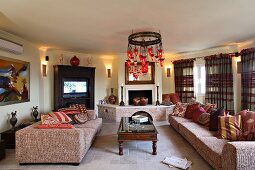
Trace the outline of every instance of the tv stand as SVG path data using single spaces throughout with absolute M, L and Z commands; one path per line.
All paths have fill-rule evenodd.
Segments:
M 79 103 L 80 104 L 85 104 L 88 109 L 94 109 L 94 105 L 95 101 L 94 99 L 95 79 L 95 68 L 93 67 L 79 67 L 75 66 L 59 65 L 54 65 L 54 110 L 57 110 L 62 107 L 67 107 L 71 104 Z M 64 89 L 63 83 L 66 78 L 75 80 L 78 79 L 87 79 L 88 81 L 88 92 L 86 96 L 71 96 L 69 97 L 64 95 Z

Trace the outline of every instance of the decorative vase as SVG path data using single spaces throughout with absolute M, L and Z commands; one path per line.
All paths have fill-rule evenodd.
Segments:
M 17 123 L 17 119 L 16 115 L 17 111 L 13 112 L 11 112 L 12 118 L 11 116 L 10 123 L 12 126 L 12 130 L 16 129 L 15 128 L 15 124 Z
M 38 121 L 37 117 L 39 114 L 38 109 L 37 111 L 38 107 L 39 106 L 34 107 L 33 105 L 32 114 L 34 116 L 36 123 Z
M 78 58 L 75 56 L 71 58 L 70 63 L 72 66 L 78 66 L 80 62 L 79 58 Z
M 117 100 L 117 97 L 113 94 L 114 88 L 111 88 L 111 94 L 108 98 L 109 103 L 111 104 L 115 104 Z

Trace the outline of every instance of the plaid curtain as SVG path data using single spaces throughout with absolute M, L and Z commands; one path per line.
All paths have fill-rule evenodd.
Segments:
M 222 107 L 231 114 L 234 114 L 234 110 L 233 91 L 233 82 L 232 61 L 232 56 L 228 54 L 220 54 L 218 55 L 214 55 L 206 57 L 205 56 L 206 77 L 206 90 L 205 101 L 210 103 L 217 104 L 217 107 Z
M 241 60 L 242 70 L 241 75 L 242 93 L 242 109 L 246 109 L 255 110 L 255 48 L 251 49 L 247 49 L 242 51 L 241 54 Z
M 174 66 L 175 82 L 175 91 L 179 96 L 182 102 L 189 102 L 189 101 L 193 96 L 194 98 L 194 88 L 193 73 L 194 59 L 189 59 L 185 60 L 181 60 L 175 61 L 173 62 Z

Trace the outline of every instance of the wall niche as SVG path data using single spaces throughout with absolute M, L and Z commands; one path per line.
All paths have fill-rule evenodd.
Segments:
M 95 68 L 93 67 L 87 67 L 60 65 L 54 65 L 54 110 L 58 110 L 58 109 L 63 107 L 67 107 L 71 104 L 85 104 L 87 109 L 89 109 L 93 110 L 94 108 L 95 99 L 94 94 L 95 94 L 94 90 L 95 86 Z

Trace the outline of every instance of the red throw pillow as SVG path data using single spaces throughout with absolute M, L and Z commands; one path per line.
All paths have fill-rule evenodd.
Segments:
M 53 112 L 49 113 L 50 116 L 57 120 L 61 123 L 68 123 L 72 121 L 70 117 L 69 117 L 63 112 Z
M 192 119 L 193 116 L 192 116 L 195 110 L 199 109 L 199 103 L 194 103 L 196 104 L 190 104 L 188 105 L 185 113 L 185 117 L 189 119 Z
M 55 124 L 51 125 L 47 124 L 49 125 L 45 124 L 40 124 L 36 126 L 36 128 L 41 129 L 54 129 L 52 128 L 57 129 L 70 129 L 74 128 L 74 126 L 70 124 Z
M 177 104 L 175 103 L 180 102 L 180 99 L 177 93 L 171 93 L 169 94 L 170 98 L 170 100 L 173 104 Z
M 73 115 L 81 113 L 79 112 L 81 111 L 77 108 L 75 107 L 72 107 L 68 108 L 61 108 L 57 110 L 60 112 L 64 112 L 66 114 Z
M 255 140 L 255 112 L 244 110 L 240 112 L 239 111 L 239 116 L 240 114 L 242 118 L 243 128 L 244 138 L 247 140 Z
M 193 115 L 192 113 L 192 118 L 193 122 L 196 122 L 197 123 L 199 118 L 202 113 L 205 113 L 205 110 L 201 107 L 197 108 L 199 109 L 194 110 Z

